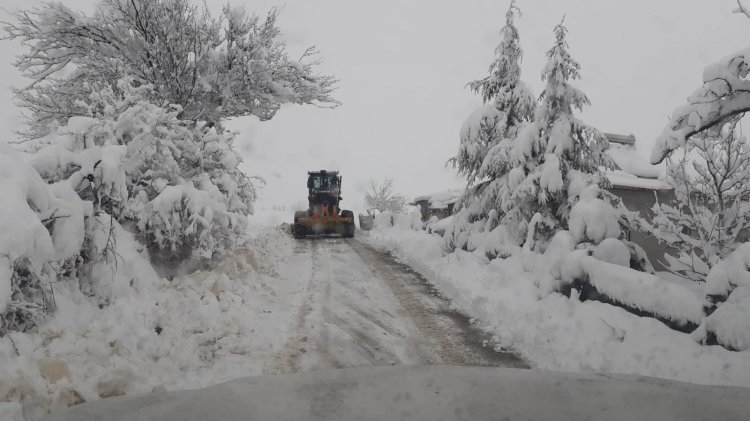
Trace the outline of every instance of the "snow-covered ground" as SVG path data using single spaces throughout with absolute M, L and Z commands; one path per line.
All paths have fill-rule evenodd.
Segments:
M 635 316 L 618 307 L 594 301 L 579 302 L 574 293 L 571 298 L 555 293 L 543 293 L 537 285 L 537 274 L 527 271 L 520 255 L 491 261 L 478 253 L 470 253 L 459 250 L 446 255 L 442 248 L 442 237 L 406 227 L 395 227 L 378 228 L 363 237 L 364 241 L 391 250 L 396 257 L 419 272 L 452 301 L 459 310 L 477 319 L 496 336 L 499 344 L 518 353 L 535 368 L 569 371 L 622 373 L 644 375 L 701 384 L 750 386 L 750 351 L 732 352 L 718 346 L 699 345 L 690 335 L 674 331 L 655 319 Z M 700 303 L 703 298 L 694 291 L 695 297 L 682 297 Z M 642 291 L 642 296 L 652 294 L 652 299 L 660 299 L 657 292 Z M 688 296 L 691 290 L 683 289 Z
M 0 403 L 0 416 L 23 411 L 27 419 L 34 419 L 50 411 L 56 411 L 73 404 L 117 395 L 164 390 L 179 390 L 203 387 L 243 376 L 273 372 L 273 359 L 291 335 L 295 308 L 289 302 L 299 288 L 294 278 L 279 279 L 279 269 L 293 252 L 293 239 L 279 228 L 257 228 L 252 240 L 225 258 L 211 271 L 198 271 L 169 280 L 159 277 L 149 268 L 141 268 L 141 277 L 116 293 L 113 304 L 100 309 L 79 293 L 59 285 L 54 286 L 58 312 L 34 333 L 12 333 L 0 339 Z M 134 258 L 123 262 L 120 272 L 139 261 Z
M 485 337 L 464 317 L 454 312 L 443 299 L 433 294 L 422 278 L 386 255 L 353 239 L 331 238 L 292 240 L 288 225 L 278 225 L 290 216 L 287 211 L 261 211 L 250 219 L 250 241 L 215 263 L 204 262 L 197 270 L 168 279 L 159 277 L 134 247 L 134 243 L 126 232 L 118 232 L 119 270 L 112 274 L 113 302 L 101 308 L 64 282 L 54 285 L 58 310 L 34 333 L 12 333 L 0 339 L 0 420 L 17 418 L 32 420 L 77 404 L 114 396 L 201 388 L 241 377 L 357 367 L 428 364 L 520 366 L 526 365 L 512 354 L 494 352 L 484 346 Z

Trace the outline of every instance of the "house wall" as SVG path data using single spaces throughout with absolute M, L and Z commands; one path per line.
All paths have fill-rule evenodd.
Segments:
M 415 205 L 420 207 L 420 211 L 422 216 L 422 220 L 425 221 L 429 220 L 433 216 L 437 216 L 439 220 L 445 218 L 449 216 L 453 213 L 454 204 L 448 204 L 447 208 L 431 208 L 427 200 L 415 201 Z
M 671 190 L 661 190 L 631 189 L 626 188 L 612 187 L 610 191 L 621 198 L 624 205 L 628 210 L 638 212 L 639 216 L 647 220 L 651 220 L 653 216 L 652 208 L 656 202 L 657 196 L 660 203 L 671 202 L 675 200 L 674 192 Z M 677 256 L 678 250 L 659 242 L 655 236 L 648 232 L 643 232 L 636 230 L 629 232 L 629 239 L 643 248 L 656 271 L 664 271 L 666 263 L 665 255 Z

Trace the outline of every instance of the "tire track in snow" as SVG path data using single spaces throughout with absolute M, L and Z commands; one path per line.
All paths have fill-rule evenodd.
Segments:
M 309 263 L 310 268 L 310 272 L 308 281 L 304 291 L 305 296 L 294 318 L 293 333 L 282 349 L 282 350 L 275 354 L 272 370 L 265 374 L 282 374 L 293 373 L 299 371 L 299 365 L 298 361 L 300 353 L 307 348 L 308 336 L 303 334 L 307 318 L 311 311 L 312 311 L 316 284 L 315 274 L 318 266 L 317 259 L 318 250 L 315 244 L 310 242 L 296 242 L 294 249 L 294 256 L 298 258 L 303 258 L 304 263 Z
M 471 325 L 469 318 L 450 308 L 449 302 L 433 293 L 432 287 L 425 279 L 405 265 L 397 262 L 388 254 L 373 248 L 354 239 L 347 239 L 346 243 L 370 266 L 376 276 L 390 287 L 409 316 L 439 355 L 442 363 L 461 365 L 513 367 L 529 367 L 525 362 L 513 354 L 505 352 L 498 352 L 486 344 L 492 344 L 490 335 Z
M 285 264 L 287 277 L 296 276 L 307 277 L 306 286 L 297 300 L 290 300 L 289 305 L 297 308 L 287 343 L 274 357 L 271 373 L 286 373 L 348 367 L 425 364 L 444 364 L 525 367 L 525 363 L 514 355 L 495 351 L 486 345 L 490 336 L 472 326 L 468 318 L 450 309 L 448 302 L 432 293 L 432 289 L 426 281 L 407 266 L 396 262 L 391 256 L 352 239 L 326 238 L 296 240 L 293 258 Z

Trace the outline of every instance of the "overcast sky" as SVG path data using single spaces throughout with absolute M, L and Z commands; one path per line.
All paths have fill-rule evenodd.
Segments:
M 444 162 L 458 150 L 458 131 L 464 118 L 482 102 L 464 87 L 468 81 L 484 76 L 493 57 L 509 0 L 458 1 L 348 0 L 263 0 L 255 1 L 230 1 L 261 13 L 276 5 L 284 6 L 279 22 L 294 57 L 311 44 L 322 50 L 320 71 L 334 74 L 341 80 L 337 97 L 344 105 L 334 110 L 303 106 L 285 106 L 272 121 L 262 122 L 249 118 L 231 122 L 228 126 L 237 131 L 246 171 L 268 179 L 258 208 L 305 204 L 307 169 L 340 169 L 344 175 L 344 206 L 359 210 L 368 179 L 393 178 L 399 192 L 412 196 L 459 186 L 460 182 Z M 673 110 L 699 85 L 704 66 L 749 44 L 750 22 L 743 16 L 731 13 L 737 2 L 730 0 L 519 0 L 523 15 L 518 22 L 524 54 L 522 77 L 537 95 L 542 87 L 540 76 L 546 50 L 552 45 L 552 28 L 565 14 L 571 52 L 581 65 L 583 79 L 575 83 L 590 97 L 592 104 L 582 115 L 583 120 L 603 131 L 636 135 L 639 150 L 645 156 Z M 0 43 L 0 52 L 6 59 L 0 68 L 4 89 L 0 102 L 3 113 L 2 135 L 10 141 L 20 126 L 19 110 L 13 105 L 10 87 L 24 83 L 11 61 L 21 47 L 7 41 Z M 30 7 L 41 3 L 36 0 L 3 0 L 4 8 Z M 62 3 L 79 10 L 92 11 L 94 1 L 73 0 Z M 225 1 L 206 0 L 217 12 Z

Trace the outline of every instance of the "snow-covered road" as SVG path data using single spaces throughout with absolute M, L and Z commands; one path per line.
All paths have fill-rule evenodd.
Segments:
M 289 304 L 296 309 L 291 334 L 283 348 L 276 354 L 267 374 L 274 374 L 348 367 L 425 364 L 443 364 L 512 367 L 524 367 L 525 363 L 512 354 L 494 351 L 489 345 L 489 337 L 471 325 L 469 319 L 451 309 L 445 300 L 435 295 L 423 278 L 388 255 L 354 239 L 328 238 L 297 240 L 293 256 L 279 266 L 279 277 L 288 282 L 296 282 L 304 286 L 304 292 L 296 294 Z

